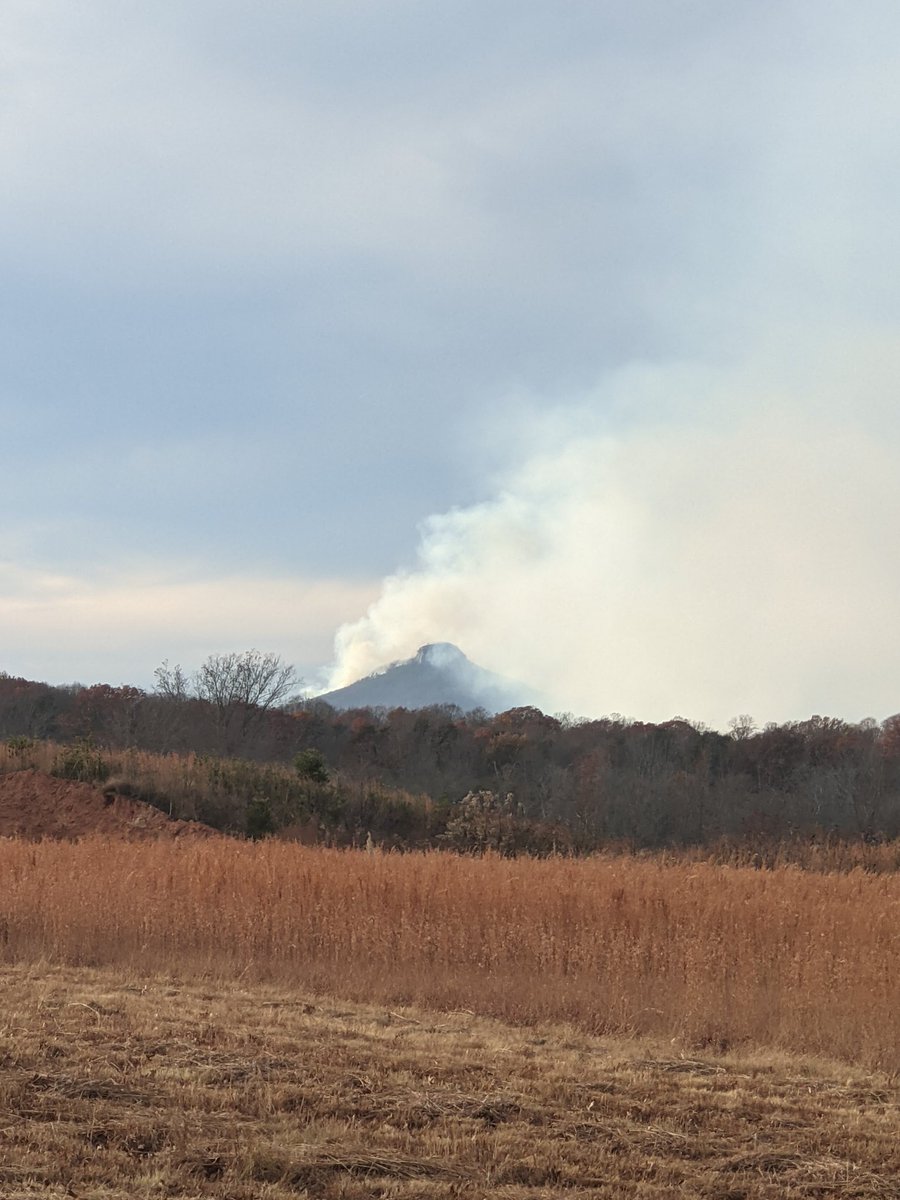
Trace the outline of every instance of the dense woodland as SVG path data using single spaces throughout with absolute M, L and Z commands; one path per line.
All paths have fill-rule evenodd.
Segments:
M 0 737 L 6 745 L 5 770 L 30 763 L 29 746 L 49 740 L 58 745 L 56 772 L 104 783 L 114 774 L 135 775 L 140 756 L 194 764 L 178 787 L 174 768 L 143 784 L 145 798 L 179 816 L 195 817 L 235 832 L 269 833 L 292 827 L 314 840 L 344 844 L 372 839 L 390 846 L 448 845 L 468 849 L 493 847 L 503 852 L 567 850 L 586 852 L 609 845 L 648 848 L 704 846 L 721 840 L 761 846 L 797 839 L 842 838 L 876 842 L 900 837 L 900 716 L 854 724 L 825 716 L 757 729 L 749 718 L 738 718 L 727 735 L 677 718 L 656 726 L 613 716 L 595 721 L 548 716 L 533 708 L 517 708 L 496 716 L 450 708 L 337 711 L 317 700 L 284 706 L 189 690 L 180 675 L 153 693 L 130 687 L 57 687 L 0 674 Z

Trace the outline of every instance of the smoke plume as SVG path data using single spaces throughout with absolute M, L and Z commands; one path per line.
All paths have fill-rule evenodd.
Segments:
M 656 722 L 678 715 L 723 728 L 736 714 L 751 713 L 758 721 L 801 719 L 815 712 L 855 719 L 886 716 L 900 707 L 900 642 L 893 632 L 900 596 L 895 524 L 900 505 L 896 423 L 886 390 L 898 355 L 844 339 L 826 361 L 818 349 L 806 374 L 781 364 L 777 388 L 765 371 L 650 373 L 651 386 L 635 372 L 596 398 L 548 422 L 523 416 L 517 444 L 526 450 L 485 503 L 432 516 L 423 525 L 416 563 L 386 579 L 380 596 L 363 618 L 338 630 L 332 687 L 341 686 L 429 641 L 454 641 L 479 664 L 526 681 L 547 697 L 548 709 L 590 716 L 614 713 Z M 626 420 L 620 401 L 632 387 L 638 396 L 637 413 Z

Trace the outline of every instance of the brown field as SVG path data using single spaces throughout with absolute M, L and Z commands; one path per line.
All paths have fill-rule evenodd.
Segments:
M 551 1197 L 738 1200 L 885 1199 L 900 1197 L 900 875 L 746 868 L 658 859 L 474 859 L 439 853 L 390 855 L 221 838 L 134 842 L 97 836 L 80 841 L 0 841 L 0 1197 L 119 1200 L 129 1197 L 360 1200 L 547 1200 Z
M 894 1073 L 900 1072 L 900 876 L 754 869 L 624 858 L 524 860 L 472 859 L 437 853 L 400 855 L 329 850 L 271 841 L 256 844 L 222 839 L 129 844 L 118 839 L 96 838 L 74 843 L 0 840 L 0 962 L 105 966 L 148 972 L 175 972 L 185 979 L 260 981 L 361 1001 L 469 1011 L 517 1023 L 566 1022 L 590 1034 L 664 1036 L 687 1053 L 755 1045 L 824 1056 Z
M 559 1023 L 517 1027 L 468 1012 L 433 1013 L 414 1008 L 335 1001 L 285 985 L 193 983 L 108 969 L 10 965 L 0 969 L 0 1193 L 5 1199 L 167 1197 L 233 1200 L 362 1200 L 373 1196 L 389 1200 L 547 1200 L 555 1196 L 648 1200 L 701 1197 L 711 1200 L 808 1200 L 813 1197 L 895 1200 L 900 1193 L 900 1088 L 885 1074 L 761 1050 L 685 1052 L 666 1039 L 598 1037 Z

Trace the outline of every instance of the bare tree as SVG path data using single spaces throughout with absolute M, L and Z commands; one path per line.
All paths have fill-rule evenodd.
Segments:
M 193 703 L 190 681 L 179 663 L 171 667 L 167 659 L 154 671 L 155 683 L 152 696 L 145 707 L 144 720 L 144 736 L 148 743 L 146 747 L 165 753 L 196 748 L 191 742 L 197 742 L 198 724 L 202 725 L 202 717 L 198 723 L 197 705 Z
M 164 660 L 162 664 L 154 670 L 154 675 L 157 682 L 153 692 L 164 699 L 181 702 L 189 698 L 189 682 L 180 665 L 169 666 L 168 660 Z
M 209 656 L 194 676 L 195 694 L 214 708 L 223 749 L 229 753 L 234 752 L 266 712 L 288 699 L 298 686 L 299 681 L 293 666 L 284 662 L 279 655 L 252 650 L 243 652 Z
M 264 710 L 274 707 L 289 696 L 297 686 L 298 680 L 293 666 L 284 663 L 278 655 L 252 649 L 239 654 L 215 655 L 208 657 L 194 677 L 197 696 L 219 707 L 239 704 Z

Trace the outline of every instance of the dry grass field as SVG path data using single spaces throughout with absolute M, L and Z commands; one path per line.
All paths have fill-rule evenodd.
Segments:
M 689 1053 L 756 1045 L 825 1056 L 888 1072 L 900 1073 L 900 876 L 740 868 L 619 858 L 527 860 L 473 859 L 438 853 L 401 855 L 329 850 L 271 841 L 256 844 L 223 839 L 132 844 L 111 837 L 72 842 L 0 840 L 0 962 L 106 966 L 148 973 L 174 971 L 184 978 L 274 983 L 351 1000 L 473 1012 L 517 1023 L 567 1022 L 591 1034 L 663 1036 Z
M 561 1195 L 602 1200 L 702 1197 L 708 1200 L 808 1200 L 812 1196 L 886 1200 L 900 1196 L 900 1093 L 895 1076 L 762 1050 L 686 1053 L 666 1039 L 601 1037 L 561 1024 L 512 1025 L 462 1010 L 439 1014 L 412 1008 L 331 1000 L 292 986 L 200 983 L 111 969 L 43 965 L 0 967 L 0 1194 L 7 1200 L 167 1197 L 233 1200 L 341 1200 L 546 1199 Z

